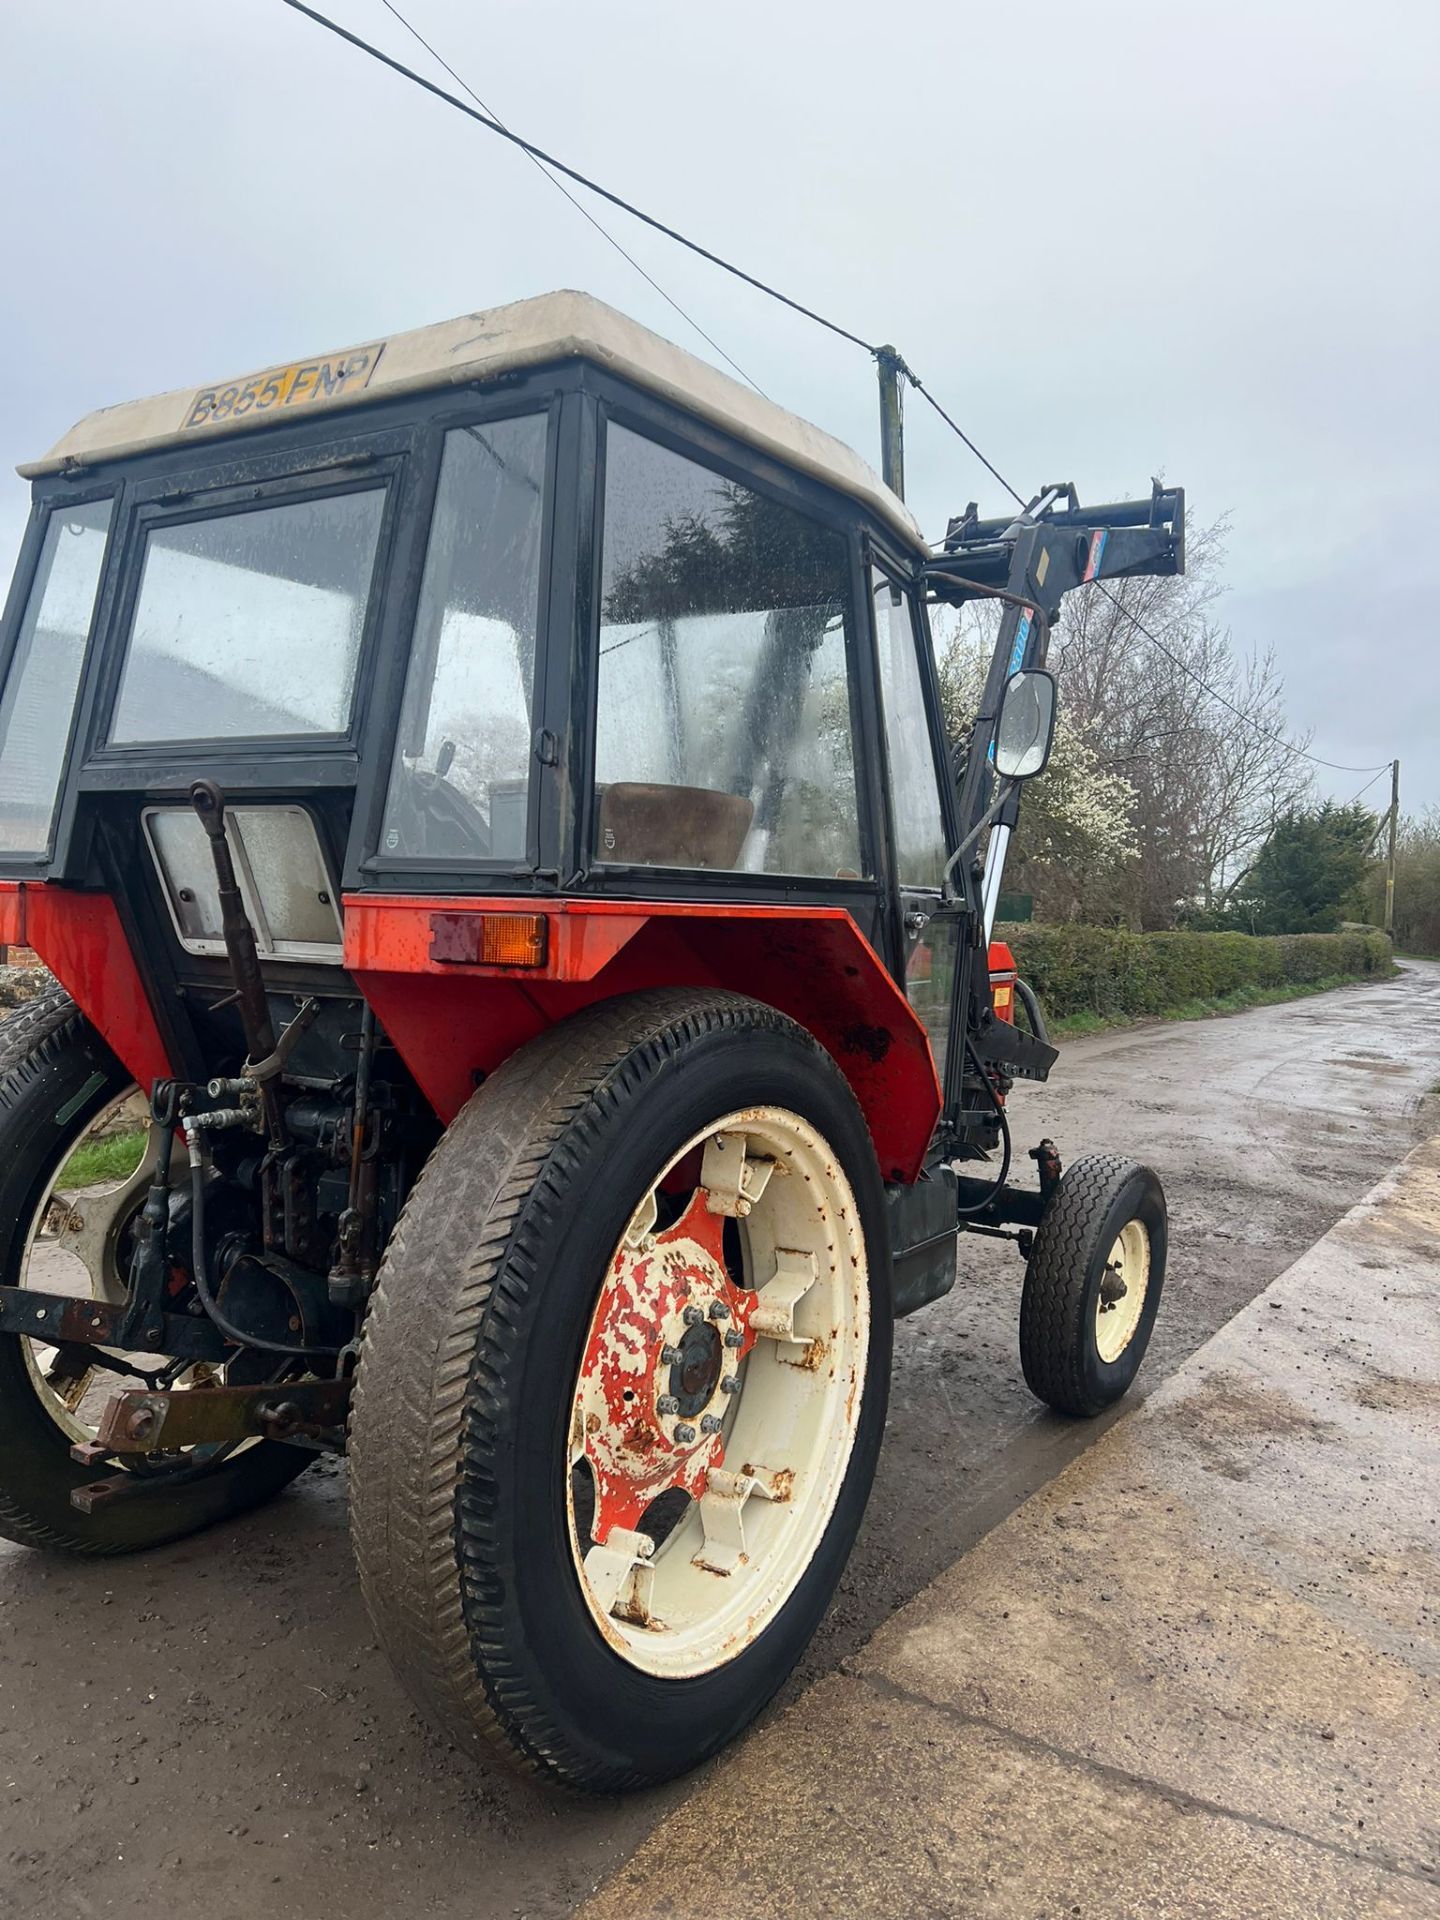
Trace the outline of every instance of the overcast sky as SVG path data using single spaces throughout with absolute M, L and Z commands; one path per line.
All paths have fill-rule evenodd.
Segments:
M 1294 720 L 1328 759 L 1367 765 L 1401 755 L 1407 808 L 1440 800 L 1440 539 L 1425 489 L 1437 456 L 1440 4 L 1435 0 L 1208 0 L 1184 8 L 1125 0 L 858 4 L 841 0 L 731 0 L 704 7 L 619 0 L 397 0 L 498 115 L 534 139 L 868 338 L 892 341 L 1021 491 L 1070 478 L 1090 500 L 1145 493 L 1152 472 L 1185 485 L 1196 522 L 1232 515 L 1223 615 L 1241 646 L 1276 647 Z M 255 369 L 564 285 L 586 288 L 711 359 L 714 353 L 515 151 L 272 0 L 73 0 L 46 6 L 0 0 L 0 541 L 8 568 L 26 511 L 25 483 L 7 475 L 93 406 Z M 603 212 L 627 246 L 769 394 L 877 459 L 873 370 L 863 355 L 615 214 Z M 1007 502 L 962 446 L 913 401 L 908 420 L 909 498 L 932 536 L 972 496 L 993 513 Z M 327 0 L 336 17 L 423 69 L 428 60 L 380 0 Z M 1335 773 L 1321 787 L 1347 799 L 1362 777 Z

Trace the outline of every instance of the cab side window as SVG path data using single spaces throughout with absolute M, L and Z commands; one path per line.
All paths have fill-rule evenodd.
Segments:
M 877 569 L 872 575 L 873 604 L 890 775 L 898 877 L 903 887 L 939 890 L 947 855 L 940 782 L 925 703 L 918 651 L 918 636 L 910 594 Z
M 889 766 L 896 867 L 903 903 L 932 914 L 915 937 L 906 943 L 904 984 L 908 1000 L 927 1031 L 938 1075 L 944 1086 L 950 1038 L 953 982 L 958 955 L 959 919 L 952 913 L 935 913 L 948 853 L 940 786 L 948 771 L 937 763 L 925 702 L 919 650 L 922 638 L 910 594 L 876 568 L 871 579 L 882 706 Z
M 596 857 L 613 864 L 852 877 L 862 872 L 850 691 L 851 619 L 846 541 L 832 529 L 614 423 L 607 429 L 596 739 Z

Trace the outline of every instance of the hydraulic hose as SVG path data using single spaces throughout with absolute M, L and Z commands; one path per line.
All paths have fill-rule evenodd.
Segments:
M 979 1201 L 956 1207 L 959 1218 L 973 1217 L 988 1208 L 998 1196 L 1006 1183 L 1012 1160 L 1011 1136 L 1003 1105 L 998 1097 L 967 1032 L 965 1039 L 966 1051 L 979 1076 L 998 1120 L 1002 1138 L 1002 1158 L 999 1173 L 990 1191 Z
M 1025 1009 L 1028 1016 L 1033 1034 L 1043 1043 L 1049 1044 L 1048 1028 L 1037 996 L 1029 984 L 1022 979 L 1017 978 L 1015 982 L 1015 994 Z

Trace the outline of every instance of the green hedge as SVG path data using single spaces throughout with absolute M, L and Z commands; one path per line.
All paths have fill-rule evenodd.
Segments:
M 1103 1017 L 1168 1014 L 1192 1002 L 1215 999 L 1243 988 L 1270 988 L 1348 978 L 1384 977 L 1393 971 L 1392 949 L 1384 934 L 1369 932 L 1258 937 L 1240 933 L 1137 933 L 1079 925 L 1010 924 L 997 927 L 996 936 L 1011 945 L 1020 974 L 1035 989 L 1048 1016 L 1057 1019 L 1084 1012 Z

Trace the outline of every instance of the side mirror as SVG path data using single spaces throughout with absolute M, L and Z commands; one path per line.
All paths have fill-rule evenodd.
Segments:
M 1004 687 L 995 735 L 994 763 L 997 774 L 1010 779 L 1023 780 L 1041 773 L 1048 763 L 1053 742 L 1056 714 L 1056 684 L 1052 673 L 1040 669 L 1015 672 Z

